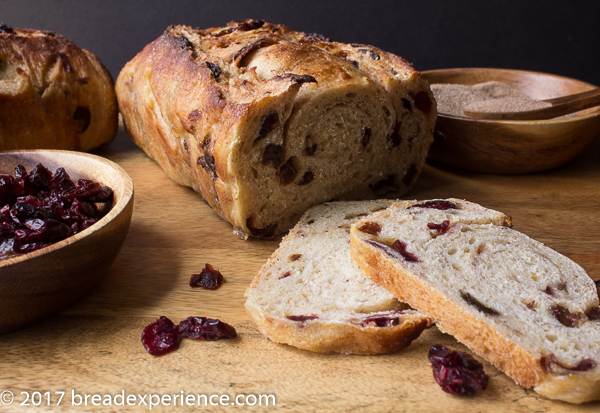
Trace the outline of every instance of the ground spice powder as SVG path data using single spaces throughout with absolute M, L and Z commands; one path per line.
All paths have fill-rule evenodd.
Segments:
M 535 100 L 506 83 L 495 81 L 491 81 L 472 85 L 450 84 L 445 84 L 439 83 L 430 85 L 436 99 L 438 112 L 443 114 L 464 117 L 463 110 L 467 109 L 470 110 L 484 112 L 516 112 L 537 109 L 551 106 L 549 103 Z

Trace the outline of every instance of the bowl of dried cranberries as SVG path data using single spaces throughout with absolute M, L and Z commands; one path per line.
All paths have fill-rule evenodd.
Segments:
M 106 275 L 124 243 L 130 225 L 133 208 L 133 181 L 119 165 L 101 157 L 85 153 L 55 150 L 0 151 L 0 333 L 5 333 L 32 323 L 66 307 L 87 293 Z

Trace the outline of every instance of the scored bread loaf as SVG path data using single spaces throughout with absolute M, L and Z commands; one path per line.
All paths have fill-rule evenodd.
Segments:
M 81 48 L 64 36 L 48 31 L 13 28 L 0 23 L 0 150 L 41 149 L 56 149 L 88 151 L 110 144 L 116 135 L 118 124 L 117 104 L 113 80 L 108 71 L 94 54 Z
M 510 217 L 459 199 L 427 201 L 403 201 L 357 222 L 351 229 L 352 257 L 365 274 L 414 308 L 433 319 L 440 330 L 447 332 L 523 386 L 530 387 L 546 397 L 576 403 L 600 399 L 600 317 L 599 300 L 594 282 L 581 267 L 566 257 L 510 227 Z
M 227 27 L 202 30 L 184 26 L 171 26 L 156 40 L 147 46 L 124 67 L 116 81 L 116 92 L 126 128 L 133 141 L 158 163 L 173 180 L 196 190 L 217 213 L 232 224 L 241 236 L 270 237 L 288 230 L 310 206 L 327 201 L 399 196 L 412 185 L 420 172 L 433 137 L 436 106 L 428 84 L 414 68 L 402 58 L 372 46 L 334 42 L 318 34 L 307 34 L 259 20 L 229 22 Z
M 285 238 L 252 282 L 246 292 L 246 310 L 264 335 L 275 342 L 288 344 L 303 349 L 319 352 L 335 352 L 355 354 L 379 354 L 397 351 L 408 346 L 430 324 L 428 319 L 395 299 L 390 293 L 364 276 L 351 262 L 349 233 L 350 225 L 362 216 L 391 205 L 392 201 L 342 201 L 318 205 L 308 210 Z

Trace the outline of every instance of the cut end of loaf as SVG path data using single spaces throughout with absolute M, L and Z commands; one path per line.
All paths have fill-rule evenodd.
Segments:
M 255 237 L 268 238 L 288 230 L 309 206 L 332 200 L 396 197 L 406 192 L 418 177 L 433 138 L 437 108 L 428 84 L 404 59 L 371 46 L 333 42 L 321 36 L 307 34 L 262 21 L 248 20 L 230 23 L 228 27 L 199 30 L 184 26 L 174 26 L 127 64 L 117 81 L 117 93 L 125 122 L 134 141 L 159 163 L 171 178 L 200 192 L 207 202 L 238 231 Z

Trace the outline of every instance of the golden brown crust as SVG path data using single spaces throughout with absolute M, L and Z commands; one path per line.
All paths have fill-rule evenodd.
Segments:
M 269 237 L 289 229 L 309 206 L 335 198 L 373 198 L 379 180 L 405 193 L 418 175 L 431 142 L 436 113 L 434 100 L 427 83 L 405 60 L 370 46 L 341 44 L 262 21 L 245 20 L 229 23 L 228 27 L 201 30 L 183 26 L 171 26 L 124 67 L 117 80 L 116 90 L 126 127 L 132 139 L 178 183 L 192 187 L 203 196 L 209 205 L 241 232 L 259 237 Z M 357 98 L 361 93 L 367 97 L 360 104 L 371 109 L 378 105 L 385 107 L 375 116 L 366 113 L 362 122 L 373 122 L 365 139 L 365 145 L 379 141 L 380 148 L 393 153 L 380 171 L 351 182 L 336 182 L 335 171 L 315 170 L 315 156 L 305 156 L 301 146 L 311 141 L 307 123 L 315 117 L 306 113 L 317 111 L 321 101 L 334 102 L 324 108 L 335 108 L 336 102 Z M 305 175 L 314 182 L 325 182 L 318 191 L 303 186 L 301 178 Z M 274 160 L 266 157 L 268 143 L 281 148 Z M 418 93 L 428 103 L 419 110 L 413 101 Z M 386 148 L 386 136 L 392 143 Z
M 375 355 L 392 353 L 405 349 L 430 325 L 427 319 L 417 312 L 408 310 L 405 314 L 400 316 L 401 323 L 392 327 L 365 327 L 347 322 L 322 322 L 318 320 L 312 320 L 305 322 L 298 322 L 267 316 L 255 306 L 246 305 L 246 310 L 257 326 L 260 332 L 274 342 L 287 344 L 304 350 L 327 353 L 331 352 L 360 355 Z
M 15 29 L 4 26 L 0 33 L 0 150 L 25 149 L 60 149 L 89 151 L 109 144 L 116 135 L 118 123 L 117 105 L 113 81 L 109 73 L 96 56 L 90 52 L 82 49 L 62 35 L 51 32 L 26 29 Z

